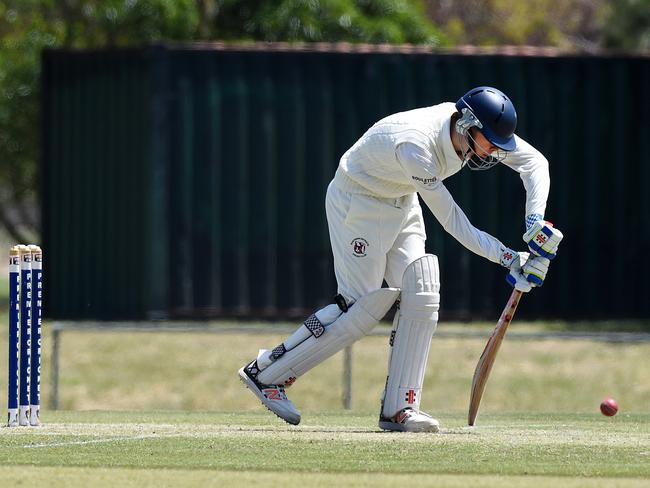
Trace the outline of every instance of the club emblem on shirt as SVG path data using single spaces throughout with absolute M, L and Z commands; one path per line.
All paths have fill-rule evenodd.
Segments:
M 353 255 L 357 257 L 365 257 L 367 254 L 367 247 L 369 246 L 368 242 L 364 239 L 359 237 L 354 239 L 351 243 L 353 250 Z

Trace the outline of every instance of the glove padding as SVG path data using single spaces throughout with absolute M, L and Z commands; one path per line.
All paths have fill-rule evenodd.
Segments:
M 535 287 L 539 287 L 543 285 L 551 261 L 547 258 L 536 256 L 530 256 L 522 267 L 522 271 L 528 282 Z
M 523 271 L 523 268 L 528 260 L 530 255 L 526 252 L 517 252 L 510 250 L 506 250 L 503 254 L 501 261 L 502 264 L 510 269 L 509 273 L 506 277 L 506 281 L 517 290 L 523 292 L 529 292 L 532 288 L 533 285 L 528 281 L 526 276 Z M 505 255 L 509 259 L 503 259 Z
M 532 224 L 523 236 L 523 240 L 527 245 L 533 255 L 549 259 L 553 259 L 556 255 L 559 244 L 563 238 L 563 234 L 548 221 L 538 220 Z

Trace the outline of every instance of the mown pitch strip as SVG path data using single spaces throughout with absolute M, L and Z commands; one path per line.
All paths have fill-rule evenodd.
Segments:
M 467 427 L 464 413 L 440 414 L 442 429 L 440 434 L 411 434 L 382 432 L 377 428 L 375 415 L 325 414 L 306 414 L 301 426 L 289 426 L 270 415 L 256 413 L 110 412 L 49 412 L 41 427 L 34 429 L 0 429 L 0 477 L 10 484 L 44 479 L 65 481 L 65 486 L 87 486 L 94 475 L 93 487 L 118 480 L 120 486 L 144 486 L 178 478 L 174 486 L 188 486 L 228 480 L 231 486 L 249 485 L 255 479 L 268 484 L 290 486 L 326 486 L 335 483 L 347 486 L 403 486 L 404 482 L 444 486 L 521 486 L 528 477 L 537 486 L 640 486 L 644 486 L 650 476 L 650 414 L 624 414 L 610 419 L 598 414 L 484 414 L 478 427 Z

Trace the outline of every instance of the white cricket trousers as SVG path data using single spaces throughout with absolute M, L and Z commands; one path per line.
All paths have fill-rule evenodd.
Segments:
M 384 279 L 390 287 L 401 287 L 403 273 L 408 265 L 425 254 L 425 244 L 426 236 L 421 209 L 416 192 L 397 199 L 381 198 L 349 193 L 340 189 L 334 179 L 328 187 L 326 195 L 326 212 L 334 261 L 334 266 L 338 287 L 338 292 L 348 300 L 354 301 L 372 291 L 381 288 Z

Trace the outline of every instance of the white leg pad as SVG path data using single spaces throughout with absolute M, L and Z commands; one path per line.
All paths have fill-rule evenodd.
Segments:
M 258 374 L 257 379 L 260 383 L 268 385 L 290 385 L 295 379 L 347 346 L 369 333 L 385 315 L 399 296 L 400 290 L 393 288 L 384 288 L 374 291 L 360 298 L 349 308 L 348 312 L 342 314 L 332 323 L 325 328 L 325 332 L 318 338 L 311 336 L 283 355 L 264 369 Z
M 317 338 L 324 333 L 326 327 L 338 319 L 343 311 L 335 304 L 330 304 L 316 312 L 311 316 L 290 336 L 280 345 L 272 350 L 261 349 L 258 354 L 257 360 L 257 366 L 259 370 L 263 370 L 276 360 L 276 358 L 297 347 L 312 336 Z
M 440 297 L 439 271 L 437 258 L 433 255 L 425 255 L 409 265 L 404 272 L 400 309 L 395 321 L 392 334 L 388 373 L 382 408 L 382 418 L 392 418 L 405 407 L 419 411 L 422 387 L 431 340 L 437 326 Z

